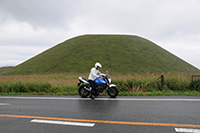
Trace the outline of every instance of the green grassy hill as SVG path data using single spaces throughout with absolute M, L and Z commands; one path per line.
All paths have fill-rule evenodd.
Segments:
M 8 74 L 24 74 L 47 73 L 58 73 L 67 72 L 84 73 L 89 72 L 91 67 L 93 67 L 96 62 L 100 62 L 103 66 L 101 70 L 103 73 L 107 70 L 112 73 L 119 73 L 121 74 L 137 72 L 194 72 L 198 69 L 170 53 L 152 42 L 145 39 L 137 36 L 125 35 L 83 35 L 68 40 L 42 53 L 15 67 L 15 69 L 11 70 Z
M 0 75 L 3 74 L 4 74 L 12 70 L 13 69 L 15 68 L 13 67 L 1 67 L 0 70 Z

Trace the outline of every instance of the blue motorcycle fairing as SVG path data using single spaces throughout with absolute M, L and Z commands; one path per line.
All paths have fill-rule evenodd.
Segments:
M 99 77 L 100 78 L 97 78 L 93 81 L 96 83 L 100 83 L 105 84 L 107 82 L 105 80 Z
M 109 83 L 108 79 L 105 79 L 107 83 Z

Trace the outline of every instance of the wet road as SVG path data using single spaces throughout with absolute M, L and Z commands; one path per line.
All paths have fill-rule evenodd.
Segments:
M 184 96 L 178 96 L 174 97 L 170 96 L 160 97 L 162 96 L 154 97 L 119 97 L 116 99 L 110 99 L 107 97 L 100 97 L 93 101 L 89 99 L 82 99 L 77 96 L 0 96 L 0 132 L 7 132 L 12 133 L 16 132 L 25 133 L 46 132 L 51 133 L 73 132 L 91 133 L 96 132 L 120 132 L 151 133 L 176 133 L 175 128 L 179 128 L 200 130 L 200 97 Z

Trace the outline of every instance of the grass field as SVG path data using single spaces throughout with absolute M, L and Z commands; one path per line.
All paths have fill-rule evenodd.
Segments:
M 196 78 L 194 84 L 192 84 L 191 79 L 192 74 L 184 73 L 169 73 L 163 74 L 165 77 L 165 85 L 161 87 L 161 82 L 159 78 L 161 74 L 146 73 L 144 74 L 137 74 L 115 75 L 110 75 L 112 79 L 112 83 L 116 84 L 120 92 L 119 95 L 141 96 L 156 95 L 200 95 L 200 79 Z M 0 95 L 15 94 L 26 94 L 55 95 L 78 95 L 78 89 L 77 84 L 79 75 L 87 79 L 88 73 L 84 74 L 64 73 L 62 74 L 58 74 L 36 75 L 0 75 Z
M 124 74 L 131 73 L 139 73 L 152 72 L 156 73 L 165 72 L 193 72 L 198 71 L 198 69 L 152 42 L 146 39 L 137 36 L 127 35 L 83 35 L 70 39 L 51 48 L 47 50 L 28 60 L 8 71 L 4 71 L 3 74 L 17 74 L 21 75 L 26 74 L 42 74 L 63 73 L 68 72 L 87 73 L 91 67 L 93 67 L 96 62 L 100 62 L 103 66 L 101 71 L 105 71 L 107 70 L 112 73 Z M 1 75 L 1 68 L 0 73 Z

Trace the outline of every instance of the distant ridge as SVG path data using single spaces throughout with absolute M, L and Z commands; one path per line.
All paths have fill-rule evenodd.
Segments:
M 31 74 L 54 73 L 72 72 L 77 73 L 88 73 L 91 67 L 93 67 L 96 62 L 99 62 L 103 65 L 102 72 L 107 70 L 112 73 L 117 73 L 122 74 L 140 72 L 186 72 L 190 73 L 198 70 L 198 69 L 179 58 L 160 47 L 154 43 L 146 39 L 137 36 L 127 35 L 83 35 L 68 40 L 55 46 L 32 58 L 19 65 L 7 72 L 7 74 Z

